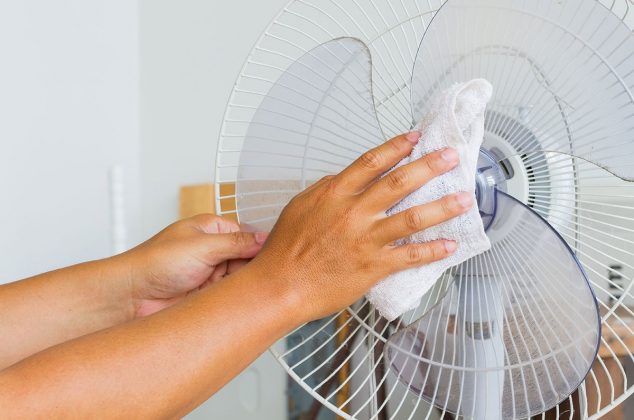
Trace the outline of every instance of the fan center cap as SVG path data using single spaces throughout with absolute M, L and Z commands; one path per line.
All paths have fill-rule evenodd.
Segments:
M 475 177 L 475 192 L 476 200 L 485 231 L 487 231 L 493 222 L 496 212 L 497 206 L 496 189 L 505 190 L 505 177 L 503 171 L 494 155 L 486 150 L 481 148 L 479 154 Z

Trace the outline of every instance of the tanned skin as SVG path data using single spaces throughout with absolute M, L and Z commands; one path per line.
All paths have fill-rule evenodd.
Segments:
M 358 300 L 376 283 L 391 273 L 443 259 L 455 251 L 457 244 L 447 240 L 397 246 L 394 241 L 467 212 L 472 205 L 470 194 L 458 193 L 386 218 L 386 210 L 434 177 L 453 169 L 458 163 L 457 153 L 449 148 L 435 152 L 381 176 L 412 151 L 421 134 L 416 132 L 399 136 L 366 153 L 339 174 L 323 178 L 295 197 L 287 206 L 270 234 L 241 232 L 237 224 L 211 215 L 202 215 L 173 224 L 148 241 L 124 254 L 39 275 L 0 287 L 0 418 L 176 418 L 188 413 L 219 390 L 281 337 L 304 323 L 332 314 Z

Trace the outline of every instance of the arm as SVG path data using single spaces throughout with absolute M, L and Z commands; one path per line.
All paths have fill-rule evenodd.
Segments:
M 121 255 L 57 270 L 20 281 L 0 286 L 0 337 L 7 337 L 0 347 L 0 370 L 46 348 L 84 335 L 154 313 L 181 300 L 190 293 L 205 287 L 228 273 L 235 271 L 258 252 L 264 239 L 257 234 L 239 232 L 238 224 L 210 215 L 201 215 L 173 224 L 145 243 Z
M 0 336 L 5 338 L 0 349 L 0 370 L 26 357 L 50 346 L 91 332 L 112 326 L 131 319 L 132 310 L 128 297 L 129 285 L 125 282 L 128 277 L 125 268 L 112 259 L 106 259 L 82 264 L 33 277 L 25 280 L 0 286 Z
M 300 322 L 298 307 L 282 290 L 276 290 L 273 282 L 263 283 L 257 268 L 249 266 L 232 276 L 207 288 L 186 301 L 151 316 L 95 333 L 49 349 L 18 363 L 0 374 L 0 411 L 10 418 L 28 413 L 29 417 L 64 418 L 70 417 L 89 418 L 96 413 L 109 418 L 169 418 L 182 416 L 193 409 L 235 376 L 277 339 Z
M 88 417 L 96 412 L 113 417 L 169 417 L 183 415 L 210 396 L 243 369 L 271 344 L 302 323 L 333 313 L 358 299 L 374 284 L 389 273 L 444 258 L 456 249 L 453 242 L 440 240 L 425 244 L 395 245 L 395 240 L 465 212 L 470 205 L 455 195 L 386 218 L 385 210 L 431 178 L 457 165 L 456 153 L 435 152 L 378 180 L 379 176 L 412 150 L 413 140 L 399 136 L 365 155 L 337 176 L 324 178 L 293 199 L 285 209 L 262 250 L 254 260 L 241 270 L 167 309 L 145 318 L 79 338 L 38 353 L 0 373 L 0 388 L 8 392 L 0 394 L 0 410 L 16 415 L 28 408 L 34 416 L 67 416 Z

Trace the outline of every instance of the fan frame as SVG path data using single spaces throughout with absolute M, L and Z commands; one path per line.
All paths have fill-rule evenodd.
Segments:
M 256 47 L 261 44 L 262 40 L 270 36 L 271 30 L 285 13 L 288 13 L 292 5 L 303 0 L 291 0 L 280 10 L 255 42 L 243 65 L 241 70 L 237 77 L 226 107 L 219 138 L 218 149 L 216 156 L 215 177 L 214 187 L 215 191 L 215 203 L 220 215 L 227 215 L 238 219 L 237 211 L 231 202 L 236 200 L 235 192 L 231 193 L 230 181 L 224 181 L 220 171 L 222 166 L 221 157 L 224 141 L 227 134 L 227 125 L 236 102 L 236 88 L 240 86 L 241 81 L 247 67 L 253 58 Z M 271 347 L 271 352 L 284 367 L 288 374 L 303 388 L 330 410 L 343 417 L 349 418 L 350 414 L 343 411 L 316 393 L 299 376 L 280 360 L 281 353 Z M 634 388 L 631 384 L 625 392 L 611 400 L 610 404 L 600 409 L 593 417 L 598 417 L 608 412 L 617 405 L 621 403 L 634 393 Z M 603 315 L 604 319 L 611 314 L 622 302 L 634 286 L 630 278 L 630 283 L 618 302 L 613 303 L 608 315 Z M 338 314 L 346 313 L 353 317 L 359 318 L 357 312 L 347 308 L 329 319 L 334 319 Z M 580 386 L 580 399 L 586 400 L 585 382 Z M 628 0 L 622 0 L 627 6 L 626 12 L 621 19 L 624 20 L 630 13 Z M 424 15 L 435 13 L 438 9 L 434 11 L 425 12 Z M 612 0 L 612 8 L 616 3 L 621 0 Z M 587 411 L 580 413 L 587 418 Z M 388 33 L 392 28 L 388 28 L 383 34 Z M 375 331 L 372 327 L 367 331 Z M 602 4 L 600 0 L 595 0 Z M 412 16 L 416 18 L 421 16 Z

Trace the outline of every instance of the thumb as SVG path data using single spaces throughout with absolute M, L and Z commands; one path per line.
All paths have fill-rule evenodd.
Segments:
M 244 259 L 253 258 L 261 249 L 268 235 L 266 232 L 232 232 L 230 233 L 207 235 L 207 241 L 208 251 L 212 260 L 217 264 L 227 260 L 238 259 Z

